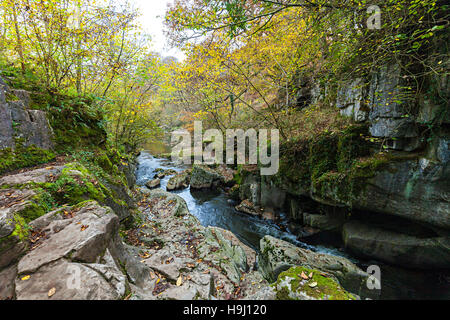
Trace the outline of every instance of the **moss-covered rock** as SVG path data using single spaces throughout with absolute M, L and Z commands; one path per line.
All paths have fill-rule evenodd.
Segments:
M 333 279 L 325 274 L 318 271 L 302 267 L 294 267 L 280 274 L 277 281 L 274 285 L 276 292 L 276 296 L 277 300 L 356 300 L 356 298 L 345 290 Z
M 55 159 L 55 155 L 52 151 L 41 149 L 35 146 L 25 147 L 21 144 L 17 144 L 15 150 L 9 149 L 0 150 L 0 175 L 10 171 L 30 167 L 49 162 Z

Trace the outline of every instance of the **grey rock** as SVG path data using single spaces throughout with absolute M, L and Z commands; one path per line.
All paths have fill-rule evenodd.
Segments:
M 7 104 L 1 101 L 1 96 L 0 99 L 0 150 L 8 148 L 14 149 L 15 147 L 14 131 L 13 127 L 13 123 L 11 115 L 11 111 Z M 0 88 L 0 95 L 2 92 Z
M 161 180 L 159 179 L 156 179 L 152 180 L 146 183 L 146 187 L 150 189 L 153 189 L 159 187 L 161 184 Z
M 24 147 L 36 146 L 42 149 L 50 150 L 54 147 L 53 138 L 53 132 L 48 120 L 46 112 L 39 110 L 27 110 L 30 103 L 30 97 L 27 91 L 21 90 L 12 90 L 11 94 L 15 95 L 19 100 L 13 101 L 6 103 L 5 98 L 5 92 L 0 88 L 1 95 L 0 102 L 0 149 L 10 148 L 14 149 L 16 146 L 16 140 L 20 139 Z
M 356 80 L 345 82 L 341 85 L 338 91 L 337 98 L 336 106 L 341 110 L 341 115 L 353 118 L 356 122 L 362 122 L 366 121 L 368 116 L 366 111 L 364 111 L 366 104 L 364 100 L 366 93 L 366 89 L 362 79 L 356 79 Z
M 261 214 L 261 213 L 252 202 L 248 200 L 243 200 L 242 203 L 235 207 L 236 210 L 250 215 L 256 216 L 260 216 Z
M 402 83 L 400 66 L 396 64 L 389 64 L 382 67 L 379 72 L 375 73 L 371 82 L 369 95 L 371 102 L 371 109 L 369 113 L 369 119 L 371 124 L 370 133 L 375 137 L 400 138 L 412 138 L 417 137 L 419 132 L 415 123 L 414 115 L 408 112 L 408 106 L 398 99 L 402 95 L 401 88 Z
M 17 265 L 13 265 L 1 271 L 0 272 L 0 300 L 2 300 L 11 299 L 15 297 L 15 281 L 17 274 Z
M 295 266 L 301 266 L 321 271 L 332 275 L 348 291 L 358 295 L 365 294 L 369 294 L 367 289 L 366 282 L 368 278 L 368 274 L 364 272 L 351 262 L 345 258 L 317 253 L 297 247 L 287 242 L 268 236 L 267 236 L 261 240 L 259 260 L 259 270 L 268 281 L 272 283 L 276 281 L 278 277 L 282 272 L 286 271 Z
M 45 230 L 47 237 L 36 249 L 30 252 L 19 261 L 18 270 L 20 274 L 34 272 L 45 265 L 63 258 L 69 258 L 76 261 L 88 263 L 94 263 L 99 256 L 105 251 L 113 234 L 118 231 L 119 222 L 118 218 L 109 208 L 101 207 L 95 202 L 89 202 L 77 212 L 74 218 L 64 221 L 65 225 L 55 231 L 54 227 L 62 221 L 53 221 Z
M 429 269 L 446 269 L 450 267 L 450 237 L 420 238 L 390 231 L 364 223 L 355 221 L 345 224 L 343 231 L 343 238 L 347 249 L 362 256 L 369 257 L 391 264 L 408 268 Z
M 286 198 L 286 192 L 277 187 L 270 178 L 266 177 L 261 177 L 261 186 L 260 205 L 263 207 L 267 207 L 275 209 L 283 209 L 285 204 Z
M 44 266 L 30 276 L 29 280 L 23 281 L 20 279 L 16 279 L 16 294 L 17 300 L 112 300 L 116 300 L 121 298 L 117 293 L 116 288 L 105 279 L 103 275 L 92 268 L 82 264 L 71 262 L 61 259 Z M 49 291 L 54 288 L 56 293 L 49 298 Z
M 55 166 L 51 167 L 29 171 L 13 175 L 3 176 L 5 177 L 0 178 L 0 186 L 15 186 L 22 185 L 30 183 L 48 183 L 51 179 L 60 175 L 64 167 L 65 166 Z
M 172 191 L 184 189 L 189 187 L 190 180 L 190 176 L 188 171 L 184 171 L 183 173 L 177 174 L 171 178 L 170 179 L 167 185 L 167 191 Z
M 224 178 L 218 173 L 214 170 L 206 166 L 202 165 L 194 165 L 191 175 L 190 183 L 192 189 L 210 189 L 214 187 L 218 187 L 222 183 L 224 182 Z
M 324 231 L 333 231 L 340 230 L 345 221 L 345 220 L 338 216 L 335 217 L 328 215 L 311 214 L 305 213 L 304 216 L 304 225 L 317 229 Z

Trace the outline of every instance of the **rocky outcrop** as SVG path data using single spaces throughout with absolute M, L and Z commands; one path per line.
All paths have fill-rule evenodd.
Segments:
M 345 258 L 317 253 L 297 247 L 287 242 L 268 236 L 261 240 L 259 260 L 259 268 L 265 278 L 270 282 L 276 281 L 281 273 L 288 270 L 293 267 L 299 266 L 321 271 L 337 280 L 345 289 L 359 296 L 366 297 L 373 297 L 378 293 L 370 292 L 367 288 L 367 282 L 368 274 L 364 272 L 355 265 Z
M 401 266 L 407 268 L 417 268 L 422 269 L 426 268 L 433 269 L 446 269 L 450 268 L 450 236 L 446 237 L 423 238 L 391 231 L 365 223 L 353 221 L 346 224 L 343 229 L 343 238 L 347 249 L 359 255 L 376 259 L 388 263 Z
M 357 122 L 362 122 L 366 121 L 368 116 L 367 109 L 367 104 L 365 101 L 366 93 L 365 84 L 361 78 L 355 80 L 342 83 L 338 90 L 337 97 L 336 105 L 340 110 L 341 115 L 346 116 L 352 118 Z
M 216 168 L 212 168 L 208 166 L 204 165 L 194 165 L 192 171 L 190 180 L 191 188 L 197 190 L 204 189 L 208 189 L 220 187 L 231 187 L 234 183 L 234 171 L 230 169 L 223 165 Z
M 6 288 L 14 288 L 14 297 L 19 300 L 113 300 L 124 298 L 132 277 L 122 270 L 121 266 L 125 260 L 134 260 L 131 256 L 124 251 L 123 247 L 117 246 L 115 239 L 119 226 L 119 219 L 109 207 L 101 207 L 94 200 L 74 207 L 68 207 L 51 212 L 33 221 L 30 225 L 33 231 L 30 241 L 26 243 L 27 252 L 18 262 L 0 273 L 6 280 Z M 111 252 L 117 253 L 122 250 L 122 255 L 113 256 Z M 6 295 L 11 295 L 11 289 L 8 289 Z M 138 264 L 139 260 L 132 263 Z
M 171 178 L 170 179 L 167 186 L 167 191 L 172 191 L 184 189 L 189 187 L 190 181 L 190 172 L 188 171 L 184 171 L 184 172 L 177 174 Z
M 161 181 L 158 177 L 157 179 L 152 180 L 146 183 L 146 187 L 150 189 L 153 189 L 159 187 L 161 185 Z
M 232 233 L 218 228 L 204 228 L 196 218 L 189 213 L 185 201 L 178 196 L 161 190 L 148 191 L 144 190 L 145 200 L 141 202 L 141 210 L 147 217 L 145 226 L 139 229 L 139 240 L 143 245 L 140 249 L 144 264 L 154 270 L 154 280 L 149 289 L 149 293 L 141 292 L 137 298 L 142 299 L 209 299 L 214 297 L 220 299 L 241 298 L 254 293 L 257 288 L 251 283 L 257 283 L 261 286 L 268 285 L 254 268 L 256 257 L 255 251 L 245 245 Z
M 18 143 L 23 147 L 27 147 L 34 146 L 43 149 L 48 150 L 53 148 L 54 144 L 52 140 L 53 132 L 48 120 L 46 112 L 39 110 L 29 110 L 30 102 L 30 98 L 29 93 L 23 90 L 13 90 L 8 87 L 3 80 L 0 79 L 0 150 L 9 148 L 14 150 Z
M 275 295 L 277 300 L 356 300 L 356 297 L 349 293 L 338 284 L 338 282 L 328 275 L 322 272 L 302 267 L 294 267 L 280 274 L 277 281 L 274 286 Z
M 443 163 L 422 158 L 410 160 L 390 162 L 372 178 L 366 180 L 362 190 L 356 194 L 349 204 L 331 189 L 325 193 L 328 199 L 333 199 L 336 205 L 351 205 L 355 209 L 388 214 L 450 230 L 450 187 L 447 182 L 450 178 L 450 167 L 447 163 Z M 314 197 L 320 201 L 318 196 Z M 340 185 L 336 185 L 338 190 Z

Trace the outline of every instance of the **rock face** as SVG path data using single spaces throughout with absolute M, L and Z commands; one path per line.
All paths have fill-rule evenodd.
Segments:
M 358 209 L 389 214 L 411 220 L 425 223 L 450 230 L 450 186 L 448 182 L 450 178 L 450 167 L 447 163 L 435 162 L 421 157 L 422 159 L 390 163 L 388 168 L 379 173 L 372 179 L 368 181 L 364 192 L 355 200 L 354 205 Z
M 54 145 L 52 140 L 53 132 L 49 123 L 46 112 L 38 110 L 28 110 L 30 101 L 30 96 L 25 90 L 12 90 L 0 79 L 0 150 L 8 148 L 15 149 L 18 140 L 23 147 L 29 147 L 33 145 L 39 148 L 47 150 L 52 149 Z M 9 96 L 12 101 L 7 101 Z
M 357 221 L 352 221 L 345 225 L 343 231 L 343 237 L 346 247 L 353 252 L 362 256 L 371 257 L 395 265 L 399 265 L 408 268 L 415 268 L 446 269 L 450 268 L 450 237 L 420 238 L 408 235 L 397 233 L 379 228 Z
M 366 93 L 365 87 L 362 79 L 358 79 L 343 83 L 338 90 L 336 106 L 340 109 L 341 115 L 353 118 L 357 122 L 363 122 L 367 120 L 367 105 L 364 100 Z
M 270 282 L 276 281 L 281 273 L 288 270 L 293 267 L 299 266 L 321 271 L 333 277 L 347 290 L 359 296 L 373 296 L 375 294 L 368 291 L 366 283 L 367 283 L 368 274 L 364 272 L 345 258 L 316 253 L 308 250 L 302 249 L 284 241 L 268 236 L 266 236 L 261 242 L 260 246 L 259 265 L 260 270 L 264 277 Z

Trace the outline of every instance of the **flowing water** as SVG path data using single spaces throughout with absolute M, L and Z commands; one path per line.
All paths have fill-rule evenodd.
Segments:
M 194 191 L 189 188 L 174 192 L 185 200 L 191 213 L 199 219 L 203 226 L 213 226 L 231 231 L 242 241 L 254 249 L 258 251 L 260 240 L 267 235 L 290 242 L 299 247 L 322 253 L 345 257 L 364 269 L 371 264 L 376 264 L 382 266 L 383 274 L 382 282 L 383 286 L 382 299 L 450 299 L 450 289 L 447 285 L 449 275 L 440 273 L 411 271 L 383 265 L 376 262 L 363 262 L 353 257 L 341 249 L 319 244 L 311 245 L 298 241 L 296 236 L 289 232 L 286 216 L 280 212 L 282 222 L 278 224 L 238 212 L 235 208 L 237 204 L 221 192 L 209 191 Z M 181 172 L 188 167 L 176 166 L 170 160 L 154 158 L 149 152 L 142 152 L 138 158 L 137 181 L 137 186 L 143 186 L 155 177 L 155 170 L 159 168 L 166 170 L 171 169 Z M 161 189 L 165 190 L 170 177 L 165 177 L 161 182 Z

